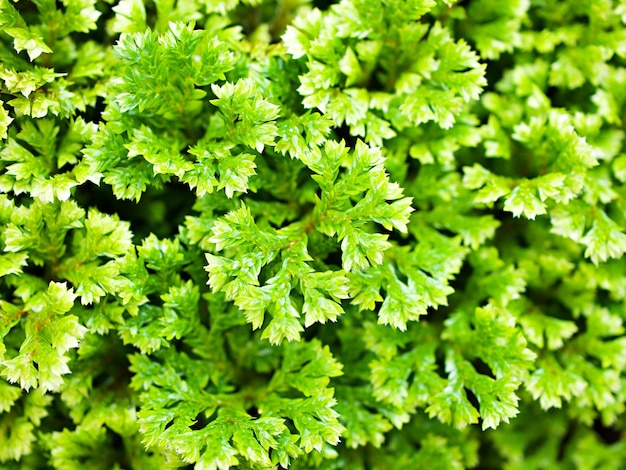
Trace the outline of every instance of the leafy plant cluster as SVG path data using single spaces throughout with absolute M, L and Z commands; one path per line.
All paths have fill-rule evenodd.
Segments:
M 626 162 L 623 121 L 626 117 L 626 4 L 621 0 L 342 0 L 335 2 L 304 0 L 0 0 L 0 463 L 6 469 L 322 468 L 327 469 L 620 468 L 625 459 L 626 275 Z

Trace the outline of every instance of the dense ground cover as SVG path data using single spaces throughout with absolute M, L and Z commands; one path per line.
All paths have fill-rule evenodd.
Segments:
M 623 467 L 626 289 L 626 155 L 624 147 L 626 84 L 626 3 L 622 0 L 344 0 L 337 2 L 302 0 L 0 0 L 0 466 L 7 469 L 308 468 L 337 469 L 614 469 Z

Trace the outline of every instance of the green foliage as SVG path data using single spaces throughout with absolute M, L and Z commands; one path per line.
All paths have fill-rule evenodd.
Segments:
M 10 469 L 174 469 L 283 468 L 306 469 L 621 468 L 625 459 L 626 319 L 626 157 L 623 126 L 626 97 L 626 4 L 622 1 L 454 0 L 195 0 L 178 2 L 161 0 L 0 0 L 0 467 Z

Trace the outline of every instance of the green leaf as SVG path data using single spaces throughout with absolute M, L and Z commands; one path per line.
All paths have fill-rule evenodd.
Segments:
M 590 258 L 596 264 L 601 261 L 605 261 L 610 258 L 620 258 L 626 250 L 626 235 L 616 223 L 602 212 L 599 212 L 590 229 L 580 241 L 582 244 L 586 245 L 585 256 Z
M 7 130 L 8 132 L 9 125 L 13 122 L 14 118 L 10 117 L 7 111 L 4 107 L 2 103 L 0 103 L 0 139 L 6 139 L 8 135 Z
M 221 111 L 227 131 L 226 137 L 235 143 L 242 144 L 259 152 L 263 151 L 265 145 L 272 145 L 277 134 L 277 128 L 273 121 L 279 116 L 279 108 L 260 96 L 259 90 L 250 79 L 243 79 L 233 84 L 228 82 L 222 86 L 212 84 L 211 89 L 217 98 L 210 102 Z
M 527 386 L 534 399 L 538 401 L 543 409 L 547 409 L 553 407 L 560 408 L 564 399 L 568 401 L 585 390 L 587 384 L 574 369 L 561 366 L 553 356 L 550 355 L 538 360 L 536 369 L 531 376 Z
M 63 381 L 62 375 L 70 373 L 68 365 L 69 358 L 66 353 L 70 349 L 78 347 L 80 341 L 87 329 L 79 324 L 76 315 L 66 315 L 73 307 L 76 294 L 63 283 L 50 282 L 47 291 L 39 293 L 31 298 L 23 307 L 26 318 L 24 329 L 26 336 L 20 347 L 19 352 L 14 357 L 5 359 L 2 364 L 1 374 L 7 378 L 11 383 L 19 382 L 23 389 L 28 390 L 33 387 L 39 387 L 45 390 L 58 390 Z
M 112 27 L 114 31 L 122 33 L 143 33 L 147 27 L 146 22 L 146 13 L 144 4 L 139 0 L 122 0 L 112 9 L 115 13 L 115 20 Z
M 5 276 L 11 274 L 19 274 L 23 272 L 21 268 L 27 265 L 28 255 L 29 254 L 21 252 L 23 253 L 9 253 L 0 255 L 0 277 Z
M 28 394 L 19 400 L 21 411 L 20 413 L 2 413 L 0 416 L 0 438 L 4 444 L 0 449 L 0 462 L 16 461 L 28 456 L 37 445 L 37 441 L 36 430 L 41 424 L 42 419 L 48 415 L 47 407 L 51 404 L 52 398 L 41 391 L 35 390 Z
M 26 50 L 31 61 L 37 58 L 44 53 L 51 53 L 52 49 L 46 44 L 40 35 L 26 27 L 11 27 L 4 29 L 4 32 L 13 38 L 13 46 L 17 52 L 20 52 Z M 4 3 L 8 6 L 8 1 Z

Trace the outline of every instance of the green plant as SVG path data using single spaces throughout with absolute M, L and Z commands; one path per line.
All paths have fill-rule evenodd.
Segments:
M 623 466 L 626 269 L 626 159 L 623 124 L 626 95 L 626 5 L 623 1 L 489 0 L 342 0 L 337 3 L 306 0 L 45 0 L 0 2 L 0 455 L 3 469 L 299 468 L 400 469 L 408 468 L 607 469 Z

